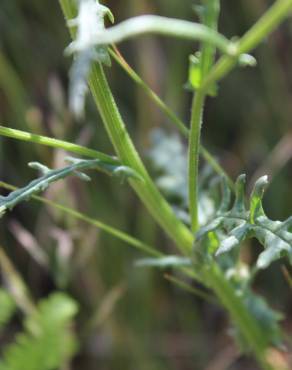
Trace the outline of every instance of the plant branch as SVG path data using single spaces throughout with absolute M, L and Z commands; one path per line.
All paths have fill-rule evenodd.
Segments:
M 127 62 L 122 55 L 116 46 L 112 46 L 114 48 L 109 50 L 110 54 L 113 58 L 123 69 L 134 82 L 139 86 L 140 86 L 145 93 L 157 106 L 175 125 L 184 137 L 188 138 L 189 132 L 188 128 L 186 126 L 177 116 L 162 100 L 149 86 L 135 71 Z
M 215 82 L 220 80 L 236 66 L 239 56 L 243 53 L 248 53 L 258 45 L 264 39 L 286 18 L 291 15 L 292 7 L 292 0 L 277 0 L 270 8 L 242 38 L 237 42 L 236 51 L 234 56 L 222 56 L 203 81 L 202 90 L 207 91 Z
M 261 366 L 263 370 L 272 370 L 273 368 L 268 364 L 265 356 L 268 345 L 266 335 L 261 329 L 254 317 L 248 311 L 242 301 L 240 296 L 237 295 L 234 289 L 226 279 L 219 267 L 214 263 L 210 266 L 204 267 L 202 272 L 204 277 L 204 281 L 210 286 L 223 305 L 228 311 L 232 319 L 237 325 L 249 346 L 252 350 L 258 362 Z
M 64 150 L 70 152 L 84 156 L 90 157 L 95 159 L 99 159 L 109 164 L 118 165 L 120 162 L 112 157 L 101 152 L 82 146 L 69 142 L 36 134 L 3 126 L 0 126 L 0 136 L 3 136 L 18 140 L 39 144 L 46 146 Z
M 102 66 L 94 62 L 89 79 L 89 84 L 94 100 L 101 115 L 104 125 L 112 143 L 121 161 L 135 170 L 144 177 L 144 183 L 133 180 L 129 181 L 132 186 L 144 204 L 157 222 L 164 230 L 175 242 L 180 251 L 185 254 L 189 254 L 191 250 L 193 241 L 193 236 L 184 224 L 178 220 L 173 211 L 169 205 L 162 196 L 151 179 L 141 160 L 127 131 L 126 127 L 118 109 L 106 79 Z M 76 10 L 71 0 L 60 0 L 61 7 L 67 20 L 72 19 L 76 16 Z M 71 28 L 71 35 L 74 36 L 74 32 Z
M 191 228 L 193 232 L 197 231 L 199 227 L 198 210 L 198 186 L 199 164 L 199 153 L 201 133 L 202 120 L 204 103 L 205 99 L 205 94 L 198 89 L 194 96 L 192 105 L 191 122 L 191 129 L 189 137 L 188 164 L 188 178 L 189 200 L 189 208 L 191 220 Z
M 193 97 L 191 118 L 188 155 L 188 183 L 189 207 L 191 222 L 191 230 L 195 232 L 199 229 L 198 209 L 198 202 L 199 198 L 198 189 L 199 163 L 199 155 L 201 139 L 201 131 L 203 114 L 205 99 L 208 92 L 201 89 L 202 82 L 214 63 L 216 48 L 212 45 L 206 43 L 202 43 L 199 63 L 199 69 L 200 77 L 196 92 Z M 218 20 L 220 9 L 220 4 L 219 0 L 203 0 L 204 10 L 202 18 L 202 22 L 209 28 L 216 32 L 218 27 Z
M 147 34 L 156 34 L 195 41 L 197 40 L 214 45 L 221 51 L 224 53 L 231 54 L 233 50 L 232 43 L 222 35 L 206 26 L 202 24 L 192 22 L 178 19 L 164 17 L 152 15 L 144 15 L 142 16 L 134 17 L 122 22 L 119 24 L 102 31 L 91 40 L 92 46 L 99 45 L 108 45 L 126 40 L 135 37 Z
M 154 257 L 161 257 L 164 255 L 158 251 L 153 247 L 139 240 L 124 232 L 99 220 L 93 218 L 75 210 L 60 204 L 52 201 L 40 196 L 33 195 L 32 198 L 33 199 L 68 214 L 77 219 L 98 228 L 111 235 L 132 246 L 141 251 Z M 18 189 L 18 188 L 5 182 L 0 181 L 0 187 L 10 190 L 14 191 Z
M 136 84 L 141 87 L 144 92 L 157 106 L 169 119 L 178 129 L 183 136 L 188 139 L 189 137 L 189 130 L 184 123 L 165 103 L 149 86 L 135 71 L 127 62 L 122 55 L 116 46 L 113 46 L 113 50 L 110 48 L 110 54 L 114 59 L 123 69 Z M 200 152 L 205 160 L 213 169 L 219 176 L 225 176 L 231 189 L 234 189 L 234 184 L 232 180 L 223 168 L 208 150 L 202 145 L 200 147 Z

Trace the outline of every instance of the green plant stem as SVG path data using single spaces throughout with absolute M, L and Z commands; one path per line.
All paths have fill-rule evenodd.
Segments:
M 203 97 L 214 84 L 216 82 L 221 79 L 237 64 L 238 58 L 241 54 L 250 52 L 254 48 L 278 26 L 287 16 L 292 9 L 292 0 L 277 0 L 270 8 L 248 32 L 237 42 L 236 51 L 233 56 L 223 56 L 204 78 L 201 86 L 199 90 L 196 94 L 193 101 L 191 123 L 189 158 L 189 203 L 191 219 L 192 231 L 195 232 L 198 230 L 198 187 L 197 183 L 198 177 L 198 155 L 199 151 L 202 114 L 204 103 Z M 190 145 L 194 145 L 193 149 Z M 196 158 L 192 157 L 196 154 Z
M 218 302 L 215 297 L 193 286 L 181 279 L 169 274 L 164 274 L 164 278 L 178 287 L 183 290 L 199 297 L 212 304 L 218 305 Z
M 258 45 L 264 39 L 286 18 L 291 15 L 292 7 L 292 0 L 278 0 L 268 10 L 256 23 L 237 43 L 236 51 L 234 56 L 222 56 L 220 59 L 207 75 L 203 82 L 202 89 L 206 92 L 215 82 L 220 80 L 236 66 L 239 56 L 243 53 L 248 53 Z
M 132 80 L 139 86 L 140 86 L 145 93 L 157 106 L 175 125 L 184 137 L 188 138 L 189 132 L 188 128 L 186 126 L 177 116 L 162 100 L 146 83 L 134 70 L 127 62 L 121 54 L 119 50 L 114 45 L 113 49 L 109 50 L 110 54 L 115 61 L 119 64 Z
M 198 183 L 199 161 L 199 154 L 201 131 L 203 110 L 204 106 L 205 96 L 204 92 L 198 89 L 194 96 L 192 105 L 191 122 L 191 128 L 189 137 L 188 172 L 189 205 L 189 208 L 191 220 L 191 229 L 194 233 L 199 229 L 198 209 Z
M 3 136 L 18 140 L 24 141 L 64 150 L 69 152 L 88 157 L 101 160 L 109 163 L 115 165 L 119 164 L 119 161 L 110 156 L 98 151 L 79 145 L 69 142 L 52 138 L 45 136 L 34 134 L 24 131 L 8 128 L 10 127 L 0 126 L 0 136 Z M 209 154 L 207 150 L 203 148 L 200 149 L 204 154 L 204 156 L 210 164 L 219 175 L 225 174 L 223 170 L 213 157 Z M 234 185 L 231 179 L 230 179 L 231 186 L 235 186 Z M 4 184 L 2 181 L 0 184 Z M 227 180 L 228 178 L 226 174 Z
M 114 45 L 113 49 L 110 49 L 110 54 L 114 59 L 137 85 L 140 86 L 145 93 L 157 106 L 169 119 L 178 129 L 183 136 L 188 139 L 189 137 L 189 130 L 184 123 L 162 100 L 147 84 L 134 70 L 127 62 L 116 47 Z M 234 189 L 234 184 L 232 180 L 226 172 L 218 162 L 208 150 L 202 145 L 200 145 L 200 152 L 203 157 L 209 164 L 213 169 L 219 176 L 225 176 L 231 189 L 235 190 Z
M 70 142 L 49 137 L 41 135 L 33 134 L 29 132 L 21 130 L 13 129 L 6 126 L 0 125 L 0 136 L 3 136 L 22 141 L 29 142 L 63 150 L 80 155 L 96 159 L 99 159 L 110 164 L 119 164 L 119 161 L 112 157 L 96 150 L 83 146 L 75 144 Z M 201 146 L 200 150 L 204 158 L 218 175 L 222 175 L 226 177 L 230 188 L 234 189 L 234 183 L 224 170 L 208 150 Z
M 225 37 L 214 30 L 205 25 L 184 20 L 164 17 L 153 15 L 144 15 L 142 16 L 134 17 L 124 21 L 119 24 L 106 29 L 92 41 L 92 46 L 99 45 L 108 45 L 126 40 L 130 38 L 147 34 L 157 34 L 196 41 L 198 40 L 215 46 L 222 52 L 227 54 L 233 51 L 231 44 Z
M 119 164 L 120 162 L 112 157 L 101 152 L 82 146 L 69 142 L 52 138 L 45 136 L 34 134 L 24 131 L 10 128 L 4 126 L 0 126 L 0 136 L 3 136 L 18 140 L 39 144 L 50 147 L 61 149 L 80 155 L 90 157 L 95 159 L 99 159 L 110 164 Z
M 114 101 L 101 66 L 97 64 L 94 64 L 89 82 L 90 87 L 109 136 L 121 161 L 126 165 L 130 166 L 143 176 L 145 183 L 131 180 L 129 181 L 132 186 L 152 215 L 167 233 L 172 238 L 183 253 L 189 253 L 191 249 L 193 238 L 188 230 L 176 217 L 169 205 L 163 198 L 149 176 L 130 138 Z
M 13 129 L 0 125 L 0 136 L 3 136 L 22 141 L 34 143 L 46 146 L 65 150 L 66 151 L 80 155 L 90 157 L 90 158 L 99 159 L 108 163 L 115 165 L 119 164 L 119 161 L 110 156 L 98 151 L 79 145 L 73 143 L 44 136 L 30 133 L 25 131 Z M 200 149 L 204 157 L 218 175 L 223 175 L 227 177 L 228 183 L 231 188 L 234 188 L 234 184 L 218 163 L 213 157 L 205 148 L 201 147 Z
M 199 228 L 198 209 L 198 203 L 199 199 L 198 188 L 199 162 L 199 154 L 201 139 L 201 134 L 202 120 L 206 95 L 209 92 L 201 89 L 202 82 L 214 63 L 216 49 L 214 46 L 204 42 L 201 46 L 201 52 L 199 64 L 200 68 L 200 83 L 193 98 L 192 107 L 189 139 L 188 162 L 188 183 L 189 207 L 191 222 L 191 229 L 195 234 Z M 220 10 L 220 0 L 203 0 L 204 11 L 202 15 L 202 21 L 204 25 L 216 32 L 218 27 L 218 21 Z
M 163 254 L 153 247 L 137 239 L 126 233 L 100 221 L 101 220 L 94 219 L 82 213 L 55 202 L 52 201 L 40 196 L 33 195 L 32 199 L 36 200 L 42 203 L 66 213 L 79 220 L 87 223 L 115 237 L 124 242 L 145 253 L 155 257 L 163 257 Z M 10 190 L 14 191 L 18 189 L 18 188 L 5 182 L 0 181 L 0 187 Z
M 176 222 L 167 205 L 161 197 L 148 175 L 130 139 L 117 109 L 103 72 L 100 65 L 95 64 L 89 81 L 91 89 L 111 140 L 120 158 L 123 162 L 139 172 L 145 179 L 144 185 L 131 181 L 132 185 L 144 203 L 158 222 L 184 252 L 190 248 L 192 240 L 189 233 Z M 266 363 L 265 353 L 268 343 L 257 322 L 250 314 L 219 267 L 215 264 L 209 268 L 203 266 L 202 279 L 211 287 L 222 302 L 241 331 L 254 353 L 259 363 L 264 370 L 270 370 L 270 366 Z M 205 96 L 211 86 L 222 77 L 236 64 L 237 58 L 227 56 L 220 59 L 219 63 L 204 77 L 203 82 L 193 101 L 191 135 L 190 139 L 195 146 L 189 150 L 190 156 L 195 153 L 194 157 L 189 162 L 189 167 L 196 178 L 197 168 L 190 165 L 193 162 L 196 166 L 199 150 L 201 120 Z M 292 3 L 292 0 L 280 0 L 272 7 L 279 6 L 280 11 L 276 12 L 275 18 L 271 11 L 263 26 L 253 28 L 254 35 L 254 42 L 249 42 L 253 37 L 249 34 L 240 50 L 240 41 L 238 42 L 237 57 L 243 52 L 247 52 L 260 41 L 257 35 L 264 37 L 284 18 Z M 75 14 L 70 0 L 60 0 L 64 12 L 67 19 L 74 18 Z M 194 216 L 193 228 L 197 228 L 197 220 Z M 195 201 L 194 209 L 198 208 Z M 175 226 L 172 230 L 168 229 Z M 158 212 L 155 207 L 159 208 Z
M 127 233 L 105 223 L 97 219 L 91 217 L 68 207 L 45 198 L 37 195 L 32 195 L 32 199 L 47 205 L 73 217 L 88 224 L 98 228 L 103 231 L 112 236 L 122 241 L 140 251 L 154 257 L 162 258 L 167 256 L 161 252 L 154 247 L 132 236 Z M 189 268 L 183 267 L 178 268 L 188 277 L 199 281 L 199 277 L 194 271 Z M 14 191 L 18 189 L 18 188 L 12 185 L 2 181 L 0 181 L 0 187 L 3 187 L 5 189 Z
M 131 180 L 129 182 L 153 217 L 176 244 L 176 245 L 183 254 L 190 254 L 193 241 L 193 236 L 184 224 L 178 220 L 173 211 L 169 205 L 162 196 L 151 179 L 146 170 L 134 146 L 125 126 L 107 82 L 102 66 L 98 63 L 94 63 L 89 79 L 89 85 L 95 102 L 102 118 L 104 125 L 112 143 L 121 161 L 135 170 L 145 179 L 144 183 Z M 67 20 L 72 19 L 76 16 L 76 11 L 74 6 L 70 0 L 60 0 L 61 7 Z M 72 37 L 75 31 L 71 29 Z
M 248 311 L 244 305 L 240 296 L 237 295 L 235 290 L 226 279 L 218 265 L 214 263 L 210 266 L 202 268 L 203 277 L 206 284 L 210 286 L 223 305 L 230 314 L 231 317 L 236 324 L 248 345 L 252 350 L 258 362 L 261 366 L 263 370 L 272 370 L 273 368 L 268 364 L 265 356 L 269 343 L 267 343 L 265 332 L 260 327 L 255 319 Z

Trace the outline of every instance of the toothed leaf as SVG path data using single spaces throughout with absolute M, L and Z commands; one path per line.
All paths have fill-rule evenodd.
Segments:
M 34 180 L 24 187 L 11 192 L 8 196 L 0 198 L 0 219 L 7 210 L 10 210 L 23 201 L 28 200 L 35 194 L 42 192 L 48 188 L 50 184 L 63 179 L 69 176 L 74 175 L 86 181 L 91 179 L 81 171 L 92 169 L 96 169 L 111 175 L 120 177 L 123 180 L 130 178 L 132 178 L 143 182 L 143 179 L 136 171 L 113 160 L 113 163 L 104 162 L 98 159 L 92 160 L 85 160 L 76 158 L 68 157 L 67 160 L 71 164 L 63 168 L 52 170 L 42 164 L 35 162 L 30 163 L 30 167 L 38 170 L 41 172 L 42 176 Z
M 196 244 L 210 232 L 221 234 L 219 246 L 216 252 L 216 256 L 229 252 L 240 247 L 243 242 L 249 238 L 254 237 L 262 244 L 265 249 L 259 256 L 256 265 L 257 269 L 265 269 L 273 262 L 287 255 L 292 264 L 292 235 L 291 231 L 292 221 L 292 216 L 283 222 L 270 220 L 265 214 L 262 203 L 264 192 L 268 184 L 268 177 L 264 176 L 257 180 L 250 197 L 249 208 L 248 210 L 245 204 L 245 185 L 246 179 L 245 175 L 240 175 L 236 182 L 236 191 L 235 200 L 231 210 L 228 211 L 229 199 L 229 193 L 227 190 L 227 184 L 222 179 L 222 189 L 223 195 L 221 204 L 215 218 L 197 232 L 196 239 Z

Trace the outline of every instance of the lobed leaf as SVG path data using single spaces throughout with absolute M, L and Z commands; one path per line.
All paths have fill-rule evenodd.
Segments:
M 42 176 L 34 180 L 24 187 L 11 192 L 9 195 L 0 197 L 0 219 L 8 209 L 9 211 L 22 201 L 28 200 L 35 194 L 42 192 L 48 188 L 50 184 L 72 175 L 77 176 L 83 180 L 89 181 L 91 179 L 81 171 L 92 169 L 96 169 L 111 175 L 120 177 L 123 180 L 131 178 L 141 181 L 144 179 L 134 170 L 124 165 L 114 165 L 97 159 L 91 160 L 86 160 L 69 157 L 67 159 L 71 164 L 63 168 L 53 170 L 37 162 L 33 162 L 29 163 L 29 166 L 40 171 Z
M 226 180 L 222 180 L 222 200 L 215 218 L 211 222 L 200 229 L 196 236 L 197 243 L 211 232 L 215 232 L 219 235 L 220 231 L 225 236 L 217 239 L 221 240 L 215 253 L 218 256 L 240 247 L 245 240 L 254 237 L 262 244 L 265 249 L 259 256 L 256 265 L 257 269 L 265 269 L 273 262 L 287 255 L 292 264 L 292 233 L 289 231 L 292 225 L 292 216 L 283 222 L 270 220 L 265 214 L 262 203 L 264 192 L 268 184 L 268 177 L 264 176 L 257 180 L 250 197 L 249 205 L 249 209 L 246 208 L 245 201 L 245 189 L 246 175 L 240 175 L 236 182 L 236 193 L 234 202 L 229 212 L 230 202 L 230 192 Z
M 3 349 L 3 355 L 0 361 L 0 370 L 21 370 L 25 369 L 34 370 L 53 370 L 62 367 L 74 353 L 76 349 L 76 341 L 74 336 L 70 329 L 70 325 L 74 316 L 76 315 L 78 309 L 74 300 L 62 293 L 55 293 L 45 300 L 42 300 L 38 306 L 36 311 L 25 320 L 25 330 L 21 333 L 17 335 L 13 344 L 9 345 Z

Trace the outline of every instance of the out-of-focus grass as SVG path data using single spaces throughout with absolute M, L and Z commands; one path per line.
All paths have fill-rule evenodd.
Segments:
M 141 255 L 128 249 L 126 245 L 87 225 L 46 206 L 29 203 L 21 206 L 0 221 L 1 240 L 35 297 L 41 297 L 51 291 L 59 284 L 70 292 L 81 304 L 78 327 L 88 329 L 74 368 L 99 369 L 206 369 L 211 359 L 216 359 L 224 348 L 230 348 L 226 323 L 221 310 L 179 289 L 164 279 L 161 273 L 133 267 L 133 261 Z M 287 22 L 255 52 L 258 62 L 257 69 L 236 70 L 221 84 L 218 99 L 208 99 L 203 142 L 220 160 L 229 174 L 234 177 L 243 172 L 253 174 L 263 167 L 269 172 L 273 180 L 266 197 L 266 208 L 272 218 L 283 219 L 291 213 L 292 203 L 291 150 L 288 144 L 282 145 L 284 139 L 291 134 L 291 73 L 292 51 L 290 47 L 292 35 L 291 26 Z M 62 54 L 69 39 L 57 1 L 17 0 L 2 0 L 0 15 L 0 120 L 14 128 L 25 129 L 41 134 L 74 141 L 111 154 L 112 149 L 102 127 L 97 131 L 96 124 L 100 120 L 89 98 L 87 104 L 86 116 L 83 122 L 75 122 L 68 111 L 66 101 L 70 60 Z M 171 251 L 172 247 L 127 187 L 101 176 L 91 184 L 85 186 L 74 179 L 52 188 L 47 194 L 50 198 L 106 221 L 164 250 Z M 139 42 L 127 42 L 121 46 L 122 53 L 156 92 L 187 122 L 189 116 L 190 94 L 182 87 L 187 79 L 188 56 L 194 49 L 192 43 L 149 37 L 145 37 Z M 152 128 L 164 125 L 166 119 L 114 62 L 109 74 L 114 92 L 131 133 L 139 144 L 140 152 L 145 152 L 149 143 L 149 134 Z M 28 182 L 34 174 L 25 166 L 28 161 L 37 160 L 53 167 L 61 163 L 64 154 L 59 151 L 0 138 L 0 177 L 16 186 Z M 125 0 L 121 2 L 107 1 L 116 16 L 116 22 L 132 15 L 151 13 L 190 19 L 196 16 L 190 10 L 193 1 L 161 0 Z M 252 24 L 268 5 L 266 1 L 243 0 L 232 2 L 225 0 L 222 4 L 221 31 L 227 35 L 240 35 Z M 12 233 L 10 225 L 15 219 L 34 236 L 41 248 L 59 255 L 55 273 L 59 278 L 55 280 L 32 260 Z M 258 280 L 258 289 L 270 297 L 280 297 L 276 308 L 286 311 L 288 324 L 291 319 L 291 291 L 280 270 L 275 266 Z M 279 158 L 272 167 L 267 159 L 268 155 L 278 145 Z M 108 309 L 97 325 L 90 325 L 100 310 Z M 75 275 L 70 267 L 79 263 L 81 267 Z M 119 292 L 118 298 L 107 303 L 112 293 Z M 64 258 L 64 246 L 70 249 Z M 241 369 L 238 361 L 233 368 Z

